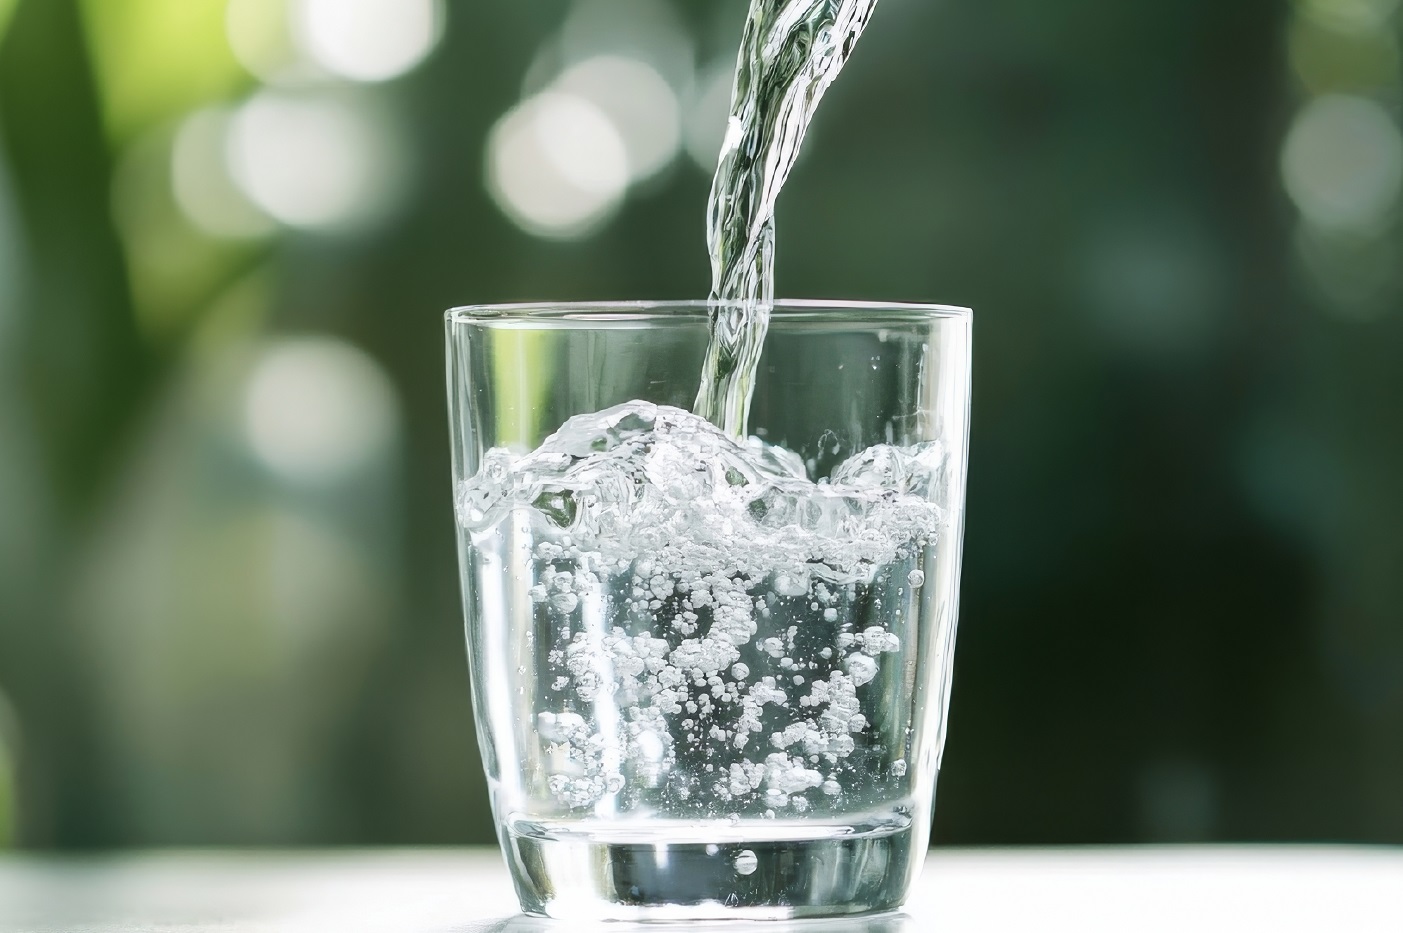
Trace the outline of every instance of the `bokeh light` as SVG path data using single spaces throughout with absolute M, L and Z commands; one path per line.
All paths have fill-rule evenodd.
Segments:
M 1299 226 L 1294 239 L 1297 255 L 1317 292 L 1325 301 L 1325 309 L 1337 317 L 1362 321 L 1375 319 L 1391 311 L 1397 305 L 1400 276 L 1400 246 L 1395 237 L 1356 234 L 1326 230 L 1304 223 Z
M 1397 84 L 1400 73 L 1399 41 L 1391 29 L 1359 33 L 1347 33 L 1323 26 L 1310 18 L 1296 17 L 1291 27 L 1289 49 L 1292 68 L 1304 89 L 1312 94 L 1347 93 L 1372 93 Z
M 398 406 L 393 386 L 379 365 L 363 352 L 348 343 L 329 337 L 288 338 L 267 348 L 254 367 L 247 386 L 243 407 L 245 432 L 251 449 L 266 466 L 288 480 L 310 483 L 332 482 L 385 456 L 393 445 L 398 423 Z
M 562 27 L 559 40 L 559 59 L 567 66 L 600 55 L 618 54 L 641 60 L 653 66 L 680 92 L 692 80 L 695 54 L 691 33 L 673 5 L 665 0 L 576 0 Z
M 172 153 L 171 178 L 174 197 L 185 216 L 200 229 L 214 236 L 237 238 L 262 236 L 271 233 L 276 226 L 267 215 L 254 206 L 237 185 L 230 171 L 228 142 L 232 116 L 225 108 L 207 108 L 191 114 L 182 124 L 175 138 Z
M 505 115 L 491 131 L 487 146 L 487 181 L 492 195 L 503 211 L 525 230 L 544 237 L 570 239 L 588 235 L 612 215 L 621 202 L 629 182 L 629 157 L 626 143 L 612 121 L 597 105 L 580 97 L 556 92 L 547 92 L 530 99 Z
M 734 81 L 734 64 L 723 61 L 715 64 L 700 75 L 695 83 L 688 108 L 685 131 L 685 142 L 687 153 L 699 169 L 711 174 L 716 169 L 728 122 Z
M 580 239 L 599 229 L 616 211 L 632 185 L 648 182 L 673 164 L 684 147 L 684 99 L 690 99 L 695 81 L 693 40 L 686 24 L 667 0 L 576 0 L 559 31 L 541 44 L 523 79 L 523 102 L 501 118 L 489 134 L 486 172 L 489 191 L 502 210 L 522 229 L 546 239 Z
M 229 159 L 233 177 L 253 203 L 277 220 L 291 227 L 330 229 L 367 221 L 388 205 L 396 191 L 400 168 L 385 128 L 377 124 L 370 112 L 333 97 L 296 96 L 267 91 L 255 96 L 235 114 L 229 134 Z
M 654 67 L 642 60 L 610 55 L 592 58 L 572 66 L 561 75 L 555 86 L 559 92 L 594 103 L 613 123 L 627 150 L 629 174 L 634 182 L 650 178 L 669 165 L 679 152 L 681 144 L 680 106 L 676 95 L 666 80 Z
M 722 141 L 746 0 L 558 0 L 554 3 L 321 0 L 0 0 L 7 22 L 0 160 L 0 693 L 13 698 L 26 743 L 0 732 L 18 770 L 19 847 L 91 850 L 155 845 L 486 844 L 494 840 L 463 682 L 453 544 L 439 475 L 448 457 L 435 309 L 457 302 L 704 293 L 705 190 Z M 1403 95 L 1401 0 L 1291 0 L 1264 4 L 1122 4 L 1094 21 L 1076 4 L 1027 4 L 995 23 L 986 3 L 880 5 L 868 38 L 825 106 L 779 217 L 782 293 L 944 301 L 982 308 L 975 364 L 977 470 L 966 575 L 972 627 L 957 691 L 962 747 L 947 777 L 968 805 L 943 810 L 937 836 L 953 844 L 1324 838 L 1403 843 L 1397 779 L 1403 714 L 1399 521 L 1403 204 L 1397 169 Z M 523 395 L 514 374 L 552 349 L 528 334 L 493 351 L 506 422 L 531 447 L 554 415 L 549 385 Z M 1041 777 L 1007 793 L 998 778 L 1033 766 Z M 310 344 L 284 334 L 354 335 Z M 1038 757 L 1092 736 L 1074 755 Z M 1269 443 L 1242 432 L 1270 424 Z
M 1287 137 L 1282 157 L 1282 171 L 1287 192 L 1304 217 L 1313 224 L 1328 228 L 1365 228 L 1375 225 L 1393 209 L 1403 188 L 1403 138 L 1389 114 L 1379 104 L 1364 98 L 1330 94 L 1308 103 L 1297 117 Z
M 1400 0 L 1299 0 L 1298 7 L 1309 17 L 1323 24 L 1343 31 L 1366 32 L 1382 29 L 1388 25 L 1392 16 L 1399 6 Z
M 300 46 L 310 59 L 331 73 L 354 81 L 375 82 L 395 78 L 414 68 L 433 50 L 442 32 L 444 13 L 442 0 L 299 0 L 294 13 L 294 34 Z
M 226 38 L 236 59 L 249 73 L 266 82 L 277 83 L 296 77 L 300 62 L 292 34 L 289 0 L 229 0 L 225 17 Z

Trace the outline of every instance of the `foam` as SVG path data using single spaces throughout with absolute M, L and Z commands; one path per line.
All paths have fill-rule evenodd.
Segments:
M 530 529 L 529 561 L 507 569 L 528 577 L 535 614 L 560 638 L 538 680 L 545 685 L 533 714 L 547 762 L 547 786 L 558 803 L 573 811 L 648 789 L 670 789 L 675 798 L 714 809 L 744 804 L 803 813 L 818 801 L 838 799 L 861 775 L 845 764 L 860 744 L 882 743 L 863 708 L 862 691 L 880 676 L 884 657 L 902 653 L 901 638 L 881 625 L 856 628 L 849 617 L 862 594 L 882 588 L 899 565 L 899 583 L 919 588 L 925 575 L 912 564 L 941 530 L 946 516 L 932 498 L 945 457 L 939 445 L 872 447 L 840 465 L 826 482 L 810 480 L 797 454 L 756 440 L 737 442 L 703 419 L 679 409 L 634 401 L 597 413 L 575 416 L 530 454 L 491 449 L 477 474 L 459 487 L 458 519 L 480 549 L 502 551 L 503 529 L 513 523 Z M 679 755 L 704 756 L 708 772 L 680 767 Z M 832 633 L 818 645 L 800 629 Z M 617 723 L 605 730 L 600 717 L 606 706 Z

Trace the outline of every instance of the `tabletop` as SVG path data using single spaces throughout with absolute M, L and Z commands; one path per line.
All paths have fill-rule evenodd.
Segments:
M 1337 931 L 1395 933 L 1403 932 L 1403 850 L 1338 847 L 1173 847 L 1045 850 L 934 850 L 903 916 L 862 920 L 722 925 L 730 933 L 751 927 L 763 933 L 893 933 L 989 931 L 1196 931 Z M 258 851 L 172 851 L 79 858 L 14 854 L 0 856 L 0 933 L 273 933 L 392 931 L 396 933 L 517 933 L 584 928 L 518 916 L 507 872 L 495 850 Z M 621 933 L 632 925 L 610 924 L 609 933 Z M 716 930 L 715 924 L 688 927 L 692 930 Z

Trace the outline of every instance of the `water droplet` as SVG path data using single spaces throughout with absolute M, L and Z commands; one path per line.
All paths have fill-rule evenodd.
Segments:
M 735 870 L 738 874 L 747 876 L 752 874 L 758 869 L 758 858 L 752 850 L 745 849 L 738 853 L 734 860 L 734 866 Z

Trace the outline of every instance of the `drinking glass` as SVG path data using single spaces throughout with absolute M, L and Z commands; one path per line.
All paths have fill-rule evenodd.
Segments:
M 775 303 L 755 384 L 747 439 L 734 439 L 692 415 L 714 303 L 519 304 L 455 309 L 445 319 L 455 508 L 477 731 L 499 838 L 525 913 L 584 920 L 775 919 L 871 914 L 900 908 L 924 860 L 945 733 L 957 612 L 969 426 L 971 321 L 969 310 L 927 305 L 789 301 Z

